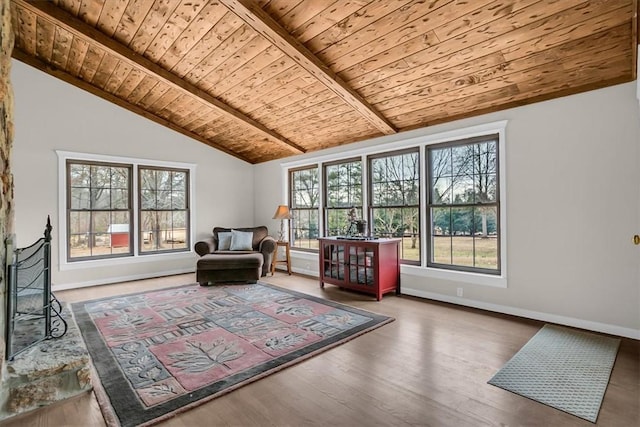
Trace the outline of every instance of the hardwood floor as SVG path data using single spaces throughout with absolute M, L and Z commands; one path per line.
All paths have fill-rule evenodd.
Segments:
M 278 272 L 266 278 L 267 282 L 394 317 L 395 321 L 344 344 L 211 401 L 159 424 L 163 427 L 222 426 L 406 426 L 590 426 L 594 424 L 487 384 L 487 380 L 543 326 L 540 322 L 406 296 L 385 296 L 380 303 L 369 296 L 350 292 L 328 285 L 322 291 L 315 279 Z M 640 342 L 623 338 L 598 419 L 597 426 L 637 426 L 640 420 Z M 5 421 L 1 426 L 105 426 L 93 392 Z M 59 292 L 55 295 L 62 301 L 73 302 L 196 282 L 193 273 L 156 279 Z

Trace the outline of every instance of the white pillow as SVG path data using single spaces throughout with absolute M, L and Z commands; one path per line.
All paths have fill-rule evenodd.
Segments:
M 231 232 L 232 236 L 231 237 L 230 250 L 249 250 L 249 251 L 253 249 L 252 244 L 253 236 L 253 232 L 247 232 L 232 230 Z
M 231 245 L 232 233 L 233 232 L 218 232 L 218 244 L 217 249 L 220 250 L 229 250 Z

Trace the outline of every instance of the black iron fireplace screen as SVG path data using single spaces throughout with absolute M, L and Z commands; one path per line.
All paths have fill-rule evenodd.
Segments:
M 7 359 L 11 360 L 19 353 L 46 339 L 62 337 L 66 332 L 68 323 L 61 317 L 62 307 L 51 291 L 51 260 L 50 256 L 51 234 L 52 228 L 48 217 L 44 235 L 29 247 L 13 249 L 13 238 L 7 239 L 7 279 L 8 277 L 6 355 Z

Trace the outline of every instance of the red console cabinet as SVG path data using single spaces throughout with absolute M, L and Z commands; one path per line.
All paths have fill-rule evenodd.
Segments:
M 390 292 L 400 293 L 399 239 L 378 239 L 358 240 L 354 239 L 329 237 L 330 238 L 320 238 L 320 263 L 319 267 L 321 288 L 327 283 L 344 288 L 363 292 L 375 295 L 379 302 L 383 295 Z

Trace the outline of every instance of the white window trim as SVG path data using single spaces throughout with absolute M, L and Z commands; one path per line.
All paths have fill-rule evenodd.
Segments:
M 432 134 L 407 137 L 401 134 L 378 138 L 377 145 L 318 156 L 305 156 L 298 160 L 281 163 L 283 182 L 283 199 L 288 203 L 288 175 L 289 169 L 314 165 L 321 169 L 323 163 L 337 161 L 354 157 L 361 156 L 363 160 L 363 177 L 368 175 L 367 166 L 365 160 L 366 156 L 409 148 L 419 147 L 421 172 L 420 185 L 422 193 L 426 191 L 426 164 L 425 155 L 426 147 L 430 145 L 492 134 L 498 134 L 499 138 L 498 153 L 499 160 L 500 212 L 501 275 L 494 275 L 426 267 L 427 251 L 426 233 L 427 217 L 424 213 L 426 208 L 426 198 L 423 193 L 420 198 L 421 220 L 421 265 L 401 265 L 401 272 L 408 275 L 476 284 L 503 288 L 507 288 L 507 228 L 506 153 L 506 128 L 508 121 L 504 120 Z M 426 131 L 422 129 L 406 133 L 412 135 Z M 322 234 L 322 227 L 318 230 Z M 367 204 L 362 207 L 366 210 Z
M 196 222 L 195 189 L 196 164 L 145 159 L 55 150 L 58 157 L 58 226 L 60 231 L 59 248 L 59 270 L 63 271 L 122 265 L 145 262 L 157 262 L 166 259 L 175 259 L 194 258 L 193 244 L 186 251 L 148 254 L 140 255 L 138 245 L 138 235 L 137 231 L 133 233 L 133 256 L 82 260 L 70 262 L 67 259 L 67 203 L 66 166 L 67 160 L 81 161 L 92 161 L 109 163 L 128 164 L 133 165 L 132 184 L 132 206 L 134 230 L 138 230 L 138 185 L 137 172 L 139 166 L 150 166 L 189 170 L 189 199 L 190 243 L 194 242 L 195 235 L 194 228 Z

